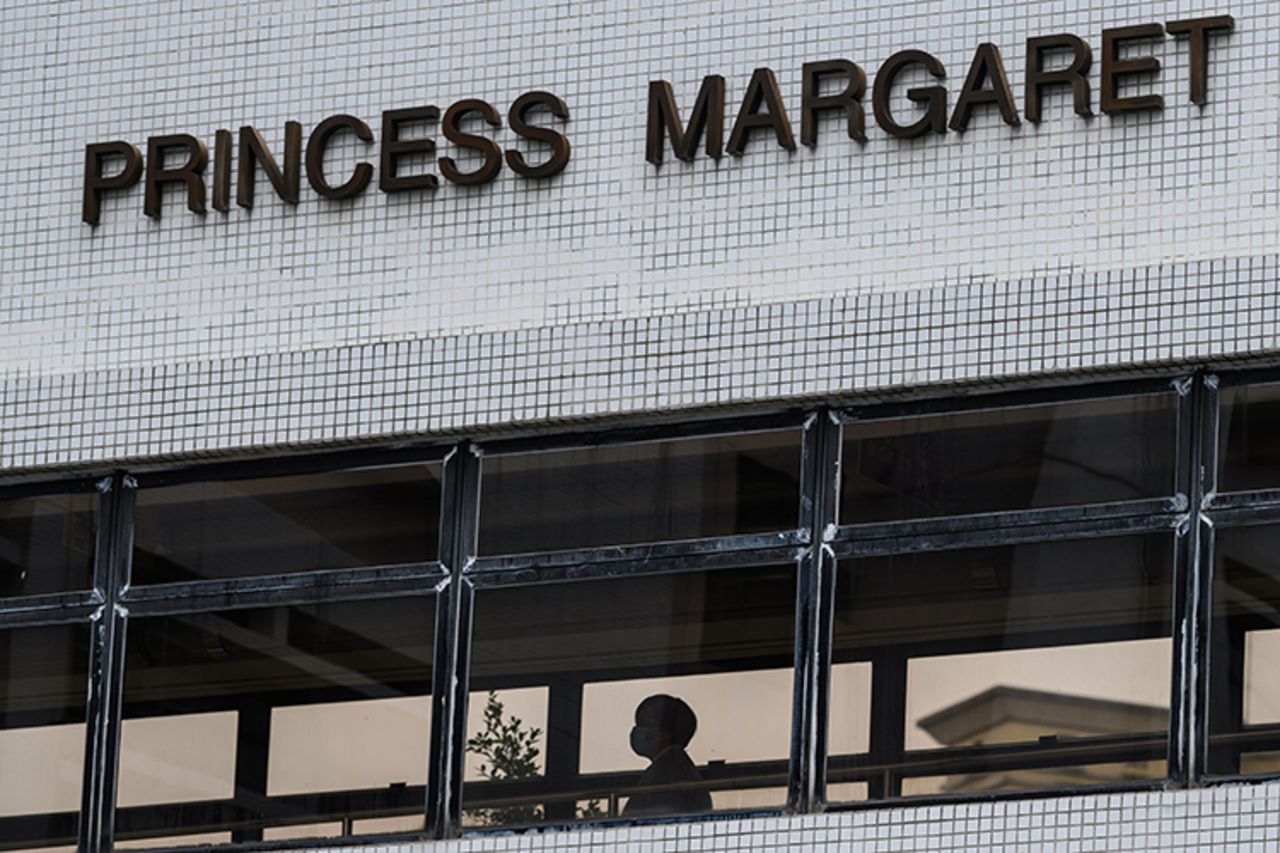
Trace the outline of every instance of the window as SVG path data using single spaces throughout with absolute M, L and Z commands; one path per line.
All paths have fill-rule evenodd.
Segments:
M 1240 386 L 1224 388 L 1221 394 L 1221 420 L 1218 432 L 1219 450 L 1221 457 L 1217 486 L 1221 492 L 1237 492 L 1280 487 L 1280 443 L 1275 439 L 1280 432 L 1280 383 L 1257 386 Z
M 88 683 L 90 634 L 87 624 L 0 629 L 0 753 L 0 838 L 27 847 L 74 844 L 81 796 L 86 732 L 86 687 Z
M 96 499 L 92 494 L 60 494 L 24 498 L 0 502 L 0 597 L 58 593 L 92 588 L 96 529 Z
M 82 828 L 93 846 L 127 849 L 388 836 L 423 838 L 523 827 L 848 807 L 860 803 L 1106 788 L 1144 789 L 1280 775 L 1280 704 L 1268 676 L 1280 661 L 1280 374 L 1244 372 L 859 407 L 432 448 L 397 448 L 166 471 L 119 472 L 101 481 L 10 486 L 0 497 L 0 850 L 72 849 Z
M 430 464 L 340 471 L 247 480 L 208 481 L 142 490 L 137 498 L 132 581 L 143 584 L 270 575 L 325 569 L 345 569 L 384 565 L 423 563 L 437 559 L 441 468 Z
M 839 664 L 864 661 L 870 668 L 872 734 L 867 755 L 832 755 L 833 779 L 866 781 L 872 797 L 1060 788 L 1164 778 L 1170 698 L 1173 535 L 1169 533 L 934 551 L 842 561 L 837 579 L 833 658 Z M 868 717 L 861 704 L 832 703 L 831 727 L 863 726 Z
M 791 430 L 728 436 L 613 445 L 525 454 L 499 454 L 485 457 L 480 522 L 480 554 L 506 554 L 713 537 L 791 529 L 797 526 L 799 489 L 800 432 Z
M 330 834 L 318 823 L 410 815 L 409 829 L 422 830 L 431 705 L 435 601 L 427 596 L 132 618 L 128 631 L 116 834 L 126 840 L 202 834 L 235 821 L 240 837 L 293 830 L 289 837 Z
M 1172 494 L 1178 401 L 1173 393 L 925 415 L 900 419 L 855 421 L 845 427 L 841 521 L 848 524 L 1143 499 Z
M 474 826 L 507 826 L 611 817 L 662 817 L 745 807 L 785 805 L 791 729 L 796 568 L 790 565 L 481 589 L 477 594 L 471 673 L 472 703 L 483 705 L 483 713 L 472 715 L 467 744 L 470 783 L 464 794 L 464 818 Z M 519 742 L 527 762 L 504 761 L 502 747 Z

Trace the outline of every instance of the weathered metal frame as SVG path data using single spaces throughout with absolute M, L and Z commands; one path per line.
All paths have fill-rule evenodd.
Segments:
M 1145 738 L 1143 748 L 1168 756 L 1169 776 L 1163 783 L 1116 787 L 1120 790 L 1203 784 L 1207 738 L 1208 650 L 1213 528 L 1280 521 L 1280 490 L 1219 495 L 1215 486 L 1218 388 L 1231 385 L 1280 381 L 1279 369 L 1024 389 L 935 399 L 913 399 L 705 420 L 440 445 L 418 444 L 186 467 L 154 466 L 96 477 L 0 484 L 0 499 L 97 489 L 100 503 L 93 589 L 0 600 L 0 628 L 82 623 L 93 629 L 84 790 L 78 838 L 80 853 L 108 853 L 113 842 L 115 787 L 125 630 L 129 617 L 414 594 L 437 596 L 433 711 L 423 833 L 360 837 L 360 843 L 460 835 L 471 626 L 477 588 L 716 569 L 795 561 L 797 568 L 796 635 L 791 754 L 786 762 L 762 762 L 748 773 L 777 780 L 785 763 L 788 813 L 871 807 L 878 804 L 827 804 L 826 781 L 871 772 L 874 756 L 827 756 L 826 741 L 835 577 L 839 558 L 1140 532 L 1176 534 L 1173 685 L 1169 736 L 1163 747 Z M 1162 499 L 874 524 L 837 525 L 842 424 L 857 421 L 1167 392 L 1180 394 L 1174 494 Z M 517 555 L 477 556 L 481 467 L 485 456 L 784 429 L 802 428 L 801 497 L 796 528 L 746 536 Z M 132 588 L 129 584 L 133 495 L 139 487 L 423 462 L 443 465 L 439 560 L 427 563 Z M 1028 749 L 986 748 L 961 755 L 911 754 L 912 765 L 960 758 L 1009 766 L 1033 765 L 1045 755 Z M 1043 791 L 920 799 L 911 802 L 1005 799 L 1069 792 Z M 242 849 L 286 849 L 300 843 L 247 842 Z M 340 840 L 302 842 L 307 848 L 351 844 Z M 23 818 L 10 818 L 0 824 L 19 829 Z M 219 804 L 188 804 L 186 808 L 222 809 Z M 59 817 L 74 826 L 77 815 Z

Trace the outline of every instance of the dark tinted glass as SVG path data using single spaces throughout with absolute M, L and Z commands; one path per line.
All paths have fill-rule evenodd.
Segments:
M 1222 390 L 1219 429 L 1220 465 L 1217 490 L 1224 492 L 1280 487 L 1280 384 L 1242 388 L 1229 388 Z
M 0 630 L 0 848 L 75 844 L 82 781 L 90 633 L 87 625 Z
M 62 592 L 92 587 L 96 528 L 97 496 L 89 494 L 68 494 L 21 499 L 0 503 L 0 597 Z
M 880 730 L 870 727 L 870 764 L 889 769 L 879 774 L 858 769 L 868 762 L 853 755 L 831 755 L 834 781 L 867 780 L 872 798 L 908 794 L 1033 789 L 1163 778 L 1171 675 L 1172 535 L 1162 534 L 933 552 L 843 562 L 838 572 L 834 650 L 835 670 L 867 668 L 861 675 L 843 675 L 852 688 L 833 692 L 830 721 L 834 754 L 840 741 L 864 743 L 873 700 L 883 702 Z M 996 744 L 1024 746 L 1005 753 L 1005 764 L 980 756 L 949 757 L 946 751 Z M 877 699 L 857 690 L 869 691 L 873 682 L 880 684 Z
M 795 596 L 794 566 L 592 581 L 478 591 L 476 599 L 465 813 L 471 825 L 518 825 L 612 816 L 648 817 L 751 807 L 776 807 L 784 804 L 790 736 Z
M 305 834 L 324 834 L 325 825 L 350 818 L 403 817 L 421 831 L 430 719 L 434 598 L 407 598 L 132 619 L 128 635 L 116 837 L 127 839 L 197 836 L 226 831 L 229 812 L 222 806 L 233 798 L 254 803 L 267 796 L 271 805 L 253 810 L 237 841 L 279 837 L 296 826 Z
M 1280 524 L 1217 530 L 1214 572 L 1211 679 L 1209 773 L 1218 774 L 1280 773 L 1280 623 Z
M 642 443 L 484 458 L 479 550 L 487 555 L 698 538 L 796 528 L 798 521 L 798 485 L 801 433 L 797 430 L 685 440 Z
M 1174 493 L 1177 397 L 1172 394 L 926 416 L 847 424 L 842 463 L 841 523 L 871 522 L 1159 497 Z
M 143 584 L 434 561 L 438 558 L 440 465 L 422 465 L 354 470 L 261 479 L 209 482 L 140 490 L 137 499 L 133 583 Z

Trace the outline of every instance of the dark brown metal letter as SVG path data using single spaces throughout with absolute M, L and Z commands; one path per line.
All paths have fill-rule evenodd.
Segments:
M 1015 127 L 1021 124 L 998 46 L 991 43 L 982 43 L 977 48 L 949 125 L 954 130 L 962 132 L 966 129 L 975 106 L 990 104 L 997 105 L 1005 123 Z M 983 88 L 983 83 L 989 79 L 992 88 Z
M 807 146 L 815 146 L 817 141 L 817 120 L 819 111 L 841 109 L 847 113 L 848 138 L 861 142 L 866 142 L 864 109 L 861 101 L 866 91 L 866 75 L 860 67 L 847 60 L 838 59 L 829 61 L 806 63 L 802 68 L 802 112 L 801 143 Z M 848 80 L 846 87 L 838 94 L 819 95 L 821 79 L 827 75 L 843 74 Z
M 402 176 L 397 174 L 397 161 L 399 157 L 414 154 L 434 156 L 436 149 L 435 141 L 428 138 L 402 139 L 398 136 L 401 123 L 417 122 L 421 123 L 437 121 L 440 116 L 439 109 L 434 104 L 421 107 L 384 111 L 382 115 L 382 128 L 379 188 L 387 193 L 420 189 L 435 189 L 438 185 L 437 175 L 429 173 Z
M 757 129 L 773 129 L 780 147 L 794 151 L 796 147 L 791 126 L 785 110 L 775 76 L 771 69 L 764 67 L 754 70 L 727 145 L 727 151 L 736 156 L 743 155 L 750 130 Z M 762 104 L 768 108 L 764 113 L 758 112 Z
M 188 208 L 192 213 L 205 214 L 205 186 L 202 175 L 208 160 L 207 149 L 203 142 L 187 133 L 149 137 L 145 179 L 144 212 L 148 217 L 159 218 L 161 214 L 161 185 L 167 183 L 183 183 L 186 187 Z M 164 157 L 167 150 L 186 150 L 187 161 L 177 168 L 164 168 Z
M 1188 35 L 1190 44 L 1190 96 L 1193 103 L 1203 106 L 1207 103 L 1208 68 L 1208 34 L 1212 32 L 1228 32 L 1234 29 L 1235 22 L 1233 17 L 1229 15 L 1172 21 L 1166 24 L 1167 33 L 1177 35 Z
M 1101 69 L 1101 110 L 1109 114 L 1149 110 L 1161 110 L 1163 106 L 1163 97 L 1157 94 L 1120 98 L 1118 94 L 1120 76 L 1158 72 L 1162 64 L 1154 57 L 1148 56 L 1125 60 L 1119 59 L 1119 48 L 1123 42 L 1152 39 L 1164 39 L 1164 28 L 1157 23 L 1102 30 L 1103 50 Z
M 336 200 L 348 199 L 357 196 L 365 190 L 372 179 L 373 167 L 367 163 L 358 163 L 350 179 L 337 187 L 330 185 L 324 176 L 324 158 L 331 137 L 340 130 L 351 130 L 361 141 L 372 142 L 373 136 L 368 126 L 358 118 L 344 113 L 328 117 L 316 127 L 309 138 L 306 150 L 305 165 L 308 180 L 313 189 L 323 197 Z
M 113 141 L 86 145 L 85 166 L 82 206 L 82 221 L 94 226 L 100 221 L 101 193 L 105 191 L 126 188 L 135 185 L 141 176 L 143 163 L 141 154 L 137 147 L 125 141 Z M 104 176 L 101 171 L 107 157 L 123 157 L 124 165 L 120 172 L 111 176 Z
M 877 73 L 873 89 L 873 109 L 877 122 L 882 129 L 896 137 L 906 139 L 917 138 L 931 131 L 942 134 L 946 133 L 947 92 L 943 86 L 935 86 L 914 88 L 907 91 L 907 96 L 912 102 L 926 104 L 925 114 L 918 120 L 910 125 L 901 125 L 893 117 L 889 104 L 889 99 L 894 81 L 905 67 L 912 64 L 921 64 L 934 78 L 945 79 L 945 68 L 939 60 L 930 54 L 916 50 L 903 50 L 889 57 Z
M 215 147 L 213 163 L 212 192 L 211 206 L 216 210 L 223 213 L 228 212 L 230 207 L 231 181 L 231 153 L 233 138 L 230 130 L 220 129 L 215 132 Z
M 482 136 L 461 132 L 460 127 L 462 118 L 472 112 L 479 113 L 491 127 L 501 127 L 500 117 L 494 107 L 485 101 L 477 99 L 465 99 L 452 104 L 445 113 L 442 126 L 444 136 L 455 145 L 480 151 L 484 156 L 484 161 L 480 168 L 472 172 L 461 172 L 452 158 L 446 157 L 439 158 L 440 169 L 445 178 L 456 184 L 468 186 L 484 184 L 495 179 L 501 168 L 503 160 L 502 150 L 494 141 Z
M 297 204 L 299 200 L 301 158 L 301 126 L 298 122 L 290 121 L 285 124 L 285 151 L 283 172 L 279 167 L 259 132 L 251 126 L 241 126 L 239 141 L 237 188 L 237 205 L 251 210 L 254 202 L 255 165 L 260 164 L 263 170 L 279 197 L 290 204 Z
M 545 163 L 531 167 L 519 151 L 512 149 L 506 150 L 506 160 L 511 169 L 524 178 L 546 178 L 556 175 L 564 169 L 569 161 L 571 148 L 568 140 L 564 135 L 548 128 L 535 126 L 528 123 L 527 114 L 537 106 L 546 106 L 553 116 L 563 121 L 569 120 L 569 112 L 565 103 L 551 92 L 533 91 L 521 95 L 512 103 L 508 116 L 508 124 L 517 134 L 526 139 L 547 143 L 551 146 L 551 156 Z
M 1065 33 L 1027 39 L 1027 66 L 1025 90 L 1025 114 L 1028 121 L 1037 122 L 1041 121 L 1041 93 L 1043 88 L 1053 85 L 1070 85 L 1073 91 L 1075 114 L 1088 118 L 1093 115 L 1091 107 L 1091 91 L 1088 75 L 1092 61 L 1092 51 L 1089 44 L 1074 34 Z M 1054 50 L 1072 50 L 1072 62 L 1064 68 L 1052 71 L 1044 70 L 1045 54 Z
M 707 154 L 718 161 L 723 154 L 723 144 L 725 95 L 725 79 L 719 75 L 707 75 L 703 80 L 686 129 L 682 123 L 671 86 L 667 81 L 650 81 L 649 89 L 646 143 L 646 160 L 656 166 L 663 162 L 664 136 L 670 138 L 675 156 L 686 161 L 692 161 L 700 138 L 705 135 L 705 149 Z

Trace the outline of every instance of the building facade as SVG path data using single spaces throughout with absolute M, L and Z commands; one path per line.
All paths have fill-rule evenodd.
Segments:
M 196 849 L 507 850 L 1280 850 L 1280 403 L 1279 3 L 831 2 L 192 3 L 54 5 L 13 0 L 0 27 L 0 98 L 5 146 L 0 224 L 0 850 Z

